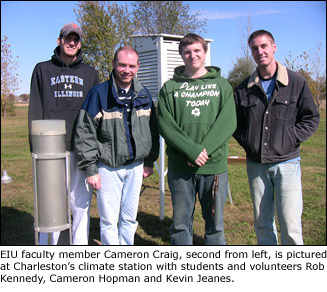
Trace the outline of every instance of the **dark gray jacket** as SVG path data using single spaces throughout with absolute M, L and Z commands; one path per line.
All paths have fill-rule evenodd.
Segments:
M 90 90 L 78 116 L 75 139 L 75 143 L 78 154 L 78 164 L 80 169 L 85 171 L 87 176 L 98 174 L 97 163 L 99 159 L 111 167 L 118 167 L 137 160 L 144 160 L 144 166 L 152 167 L 158 157 L 159 151 L 159 136 L 157 126 L 157 122 L 156 111 L 149 91 L 135 78 L 133 80 L 133 90 L 131 115 L 132 133 L 130 133 L 127 123 L 127 113 L 125 104 L 119 99 L 113 72 L 109 80 L 95 86 Z M 135 153 L 133 153 L 131 137 L 133 137 L 135 145 Z
M 233 136 L 244 149 L 248 159 L 261 163 L 271 163 L 280 162 L 295 158 L 300 156 L 300 144 L 310 137 L 319 126 L 319 114 L 308 86 L 303 76 L 287 69 L 278 62 L 277 76 L 275 88 L 272 96 L 269 102 L 262 88 L 257 70 L 237 87 L 235 93 L 235 98 L 237 117 L 237 128 Z

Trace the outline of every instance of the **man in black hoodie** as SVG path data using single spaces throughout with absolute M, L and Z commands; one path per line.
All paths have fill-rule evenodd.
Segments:
M 92 190 L 87 190 L 85 186 L 85 173 L 77 168 L 77 159 L 74 149 L 74 137 L 76 120 L 80 109 L 89 90 L 95 85 L 99 83 L 99 79 L 97 71 L 92 67 L 83 63 L 81 48 L 82 29 L 76 24 L 72 23 L 64 25 L 57 40 L 58 45 L 55 50 L 51 60 L 39 63 L 35 66 L 31 81 L 30 101 L 28 115 L 29 135 L 30 149 L 33 153 L 33 148 L 31 136 L 31 123 L 33 120 L 54 119 L 65 120 L 66 124 L 66 134 L 65 138 L 66 150 L 70 151 L 71 179 L 71 206 L 73 218 L 72 233 L 72 243 L 75 245 L 88 245 L 90 209 L 92 194 Z M 59 238 L 60 232 L 54 232 L 51 237 L 51 244 L 68 244 L 68 237 L 62 236 Z M 39 244 L 47 244 L 48 240 L 48 233 L 41 233 L 40 236 Z

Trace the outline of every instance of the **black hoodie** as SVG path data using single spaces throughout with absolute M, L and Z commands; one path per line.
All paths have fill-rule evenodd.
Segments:
M 81 50 L 78 51 L 77 56 L 74 62 L 68 65 L 64 64 L 60 57 L 60 46 L 55 49 L 51 60 L 39 63 L 35 67 L 32 75 L 29 107 L 28 116 L 30 151 L 33 152 L 32 148 L 31 131 L 31 120 L 58 119 L 66 121 L 66 135 L 65 139 L 67 151 L 74 151 L 74 136 L 76 120 L 80 109 L 89 90 L 95 85 L 99 83 L 99 77 L 97 71 L 92 67 L 83 63 Z

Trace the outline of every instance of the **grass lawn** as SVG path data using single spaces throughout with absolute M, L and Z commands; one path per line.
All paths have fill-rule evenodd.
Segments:
M 32 161 L 28 144 L 27 107 L 16 107 L 16 116 L 12 117 L 1 118 L 1 170 L 6 170 L 13 180 L 11 184 L 1 184 L 1 245 L 34 245 L 34 201 L 32 175 Z M 304 206 L 302 220 L 304 241 L 305 245 L 326 245 L 326 108 L 321 114 L 320 127 L 312 137 L 301 146 L 301 159 Z M 246 167 L 244 163 L 237 164 L 229 163 L 229 180 L 233 205 L 228 199 L 225 207 L 224 222 L 227 245 L 256 245 L 256 238 L 253 227 L 252 207 L 246 172 Z M 139 224 L 135 239 L 135 245 L 169 245 L 169 227 L 172 222 L 172 209 L 169 188 L 166 182 L 165 203 L 165 217 L 163 221 L 159 221 L 159 178 L 156 169 L 154 175 L 144 180 L 139 205 L 138 218 Z M 96 194 L 92 201 L 90 235 L 90 245 L 95 245 L 100 242 L 99 227 L 99 218 L 96 205 Z M 199 204 L 197 202 L 194 218 L 194 245 L 203 245 L 204 225 Z M 244 151 L 232 137 L 230 143 L 230 156 L 245 156 Z

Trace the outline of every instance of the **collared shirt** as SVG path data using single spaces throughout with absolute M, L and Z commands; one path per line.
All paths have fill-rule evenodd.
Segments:
M 125 103 L 127 114 L 127 120 L 129 128 L 131 125 L 131 117 L 132 99 L 132 94 L 133 92 L 132 85 L 127 92 L 125 89 L 118 87 L 117 86 L 118 92 L 118 99 Z
M 127 91 L 124 89 L 117 86 L 118 94 L 118 98 L 125 104 L 126 110 L 126 119 L 129 131 L 129 135 L 131 142 L 133 152 L 133 156 L 131 156 L 131 160 L 132 162 L 135 156 L 135 143 L 133 138 L 131 121 L 132 105 L 132 100 L 133 90 L 132 86 L 130 87 L 128 91 Z M 129 163 L 131 162 L 126 162 Z

